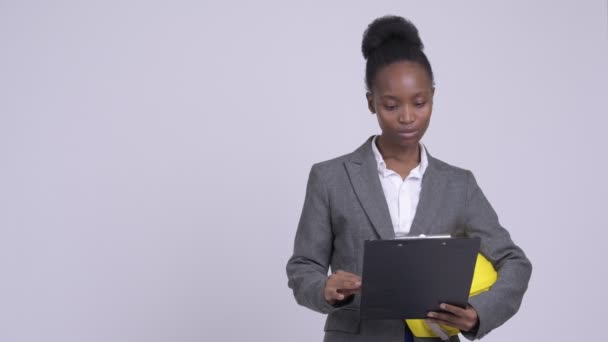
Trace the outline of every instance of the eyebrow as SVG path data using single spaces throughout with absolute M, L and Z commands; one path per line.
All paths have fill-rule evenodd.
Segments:
M 383 99 L 385 98 L 387 99 L 400 100 L 400 97 L 388 94 L 384 95 L 382 95 L 379 97 Z M 423 91 L 420 91 L 414 94 L 414 97 L 422 96 L 424 95 L 428 95 L 430 92 L 427 90 Z
M 390 95 L 381 95 L 380 98 L 385 99 L 385 98 L 387 99 L 400 100 L 400 98 L 396 96 Z

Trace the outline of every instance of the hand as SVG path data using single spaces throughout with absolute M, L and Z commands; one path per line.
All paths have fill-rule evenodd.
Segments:
M 334 305 L 336 301 L 343 300 L 349 296 L 359 292 L 361 287 L 361 277 L 355 274 L 346 271 L 338 270 L 329 276 L 325 284 L 324 293 L 325 298 L 328 303 Z
M 475 328 L 478 323 L 478 316 L 476 311 L 472 306 L 468 305 L 466 309 L 460 308 L 460 307 L 443 303 L 439 307 L 448 312 L 429 312 L 427 315 L 427 320 L 435 323 L 454 327 L 462 331 L 467 332 Z

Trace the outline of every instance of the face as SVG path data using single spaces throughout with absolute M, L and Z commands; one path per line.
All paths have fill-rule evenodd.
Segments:
M 376 114 L 382 133 L 383 140 L 392 145 L 405 147 L 410 146 L 416 146 L 428 128 L 432 111 L 434 88 L 427 72 L 419 63 L 405 61 L 390 64 L 380 69 L 373 80 L 371 92 L 366 94 L 370 111 Z

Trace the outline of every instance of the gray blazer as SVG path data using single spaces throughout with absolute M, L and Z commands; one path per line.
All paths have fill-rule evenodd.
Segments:
M 303 208 L 296 233 L 293 254 L 287 263 L 288 286 L 292 289 L 297 303 L 320 313 L 328 314 L 325 325 L 325 342 L 348 341 L 403 341 L 405 328 L 404 320 L 361 320 L 359 316 L 359 293 L 333 306 L 326 302 L 323 292 L 329 269 L 335 270 L 339 269 L 361 275 L 362 269 L 364 240 L 393 239 L 394 233 L 388 208 L 377 172 L 377 164 L 371 151 L 372 135 L 354 152 L 330 160 L 314 164 L 310 171 Z M 423 176 L 419 203 L 409 234 L 451 234 L 455 236 L 481 237 L 481 251 L 492 263 L 500 275 L 491 290 L 470 298 L 470 303 L 477 311 L 480 322 L 477 332 L 462 334 L 469 339 L 481 338 L 513 316 L 518 310 L 531 275 L 532 267 L 524 253 L 511 239 L 508 231 L 501 226 L 495 212 L 479 187 L 471 171 L 455 167 L 432 157 L 427 152 L 428 166 Z M 420 338 L 415 341 L 440 341 L 433 338 Z M 456 335 L 450 341 L 460 341 Z

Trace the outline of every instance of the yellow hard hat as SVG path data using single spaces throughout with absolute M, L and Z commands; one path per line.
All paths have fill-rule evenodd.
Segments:
M 490 289 L 492 285 L 496 282 L 498 275 L 492 264 L 480 252 L 477 257 L 470 293 L 470 297 L 474 296 Z M 417 337 L 439 337 L 427 323 L 424 319 L 409 319 L 405 320 L 413 335 Z M 451 326 L 437 325 L 449 336 L 459 335 L 460 330 Z

